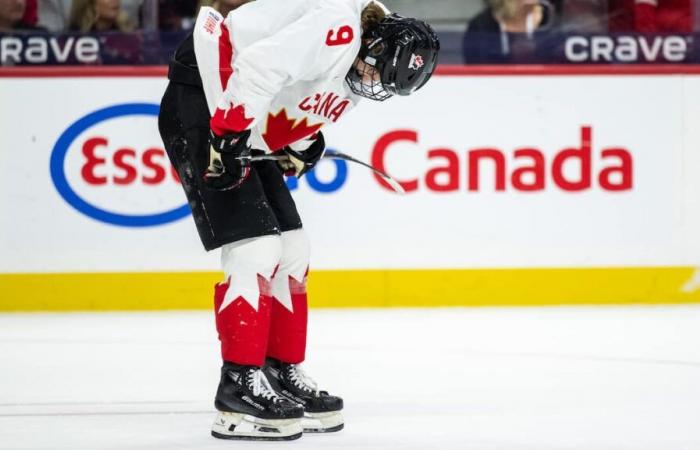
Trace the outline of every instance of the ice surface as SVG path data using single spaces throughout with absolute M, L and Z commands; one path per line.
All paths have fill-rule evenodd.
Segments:
M 213 397 L 218 380 L 219 358 L 212 312 L 74 314 L 0 314 L 0 449 L 280 449 L 389 449 L 570 450 L 700 450 L 700 306 L 677 307 L 508 309 L 312 310 L 307 370 L 322 386 L 346 398 L 346 430 L 332 435 L 309 435 L 290 443 L 229 442 L 216 440 L 208 434 L 213 415 Z

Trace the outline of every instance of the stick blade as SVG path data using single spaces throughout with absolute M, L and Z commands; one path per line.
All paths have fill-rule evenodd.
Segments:
M 380 174 L 385 181 L 390 185 L 395 192 L 401 195 L 405 195 L 406 193 L 401 184 L 394 179 L 390 177 Z

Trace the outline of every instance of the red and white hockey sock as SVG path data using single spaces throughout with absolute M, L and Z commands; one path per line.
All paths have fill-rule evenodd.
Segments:
M 270 329 L 267 351 L 267 356 L 280 360 L 287 363 L 296 364 L 303 362 L 305 358 L 308 310 L 306 285 L 309 259 L 309 245 L 307 236 L 303 230 L 299 229 L 282 233 L 282 257 L 278 268 L 271 282 L 272 297 Z
M 224 360 L 237 364 L 263 366 L 267 350 L 272 300 L 270 282 L 281 257 L 281 244 L 278 236 L 265 236 L 222 246 L 222 263 L 227 282 L 217 284 L 215 288 L 215 306 L 216 324 Z
M 287 278 L 286 296 L 278 297 L 279 293 L 272 298 L 270 329 L 267 351 L 267 356 L 292 364 L 304 362 L 306 345 L 308 308 L 307 304 L 306 281 L 304 275 L 301 282 L 291 276 Z M 284 277 L 278 279 L 280 286 L 283 282 Z

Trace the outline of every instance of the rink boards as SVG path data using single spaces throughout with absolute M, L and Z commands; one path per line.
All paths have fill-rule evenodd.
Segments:
M 330 147 L 382 167 L 402 182 L 408 194 L 397 196 L 362 167 L 325 160 L 310 178 L 289 182 L 313 244 L 310 288 L 312 305 L 345 307 L 648 303 L 700 302 L 700 189 L 700 74 L 666 72 L 648 67 L 622 75 L 601 71 L 532 71 L 523 76 L 496 70 L 447 68 L 416 95 L 379 104 L 364 102 L 323 133 Z M 202 251 L 179 185 L 164 157 L 155 119 L 165 83 L 162 68 L 125 70 L 65 72 L 0 71 L 0 116 L 5 132 L 0 135 L 1 208 L 0 310 L 47 310 L 209 308 L 212 284 L 218 280 L 218 253 Z

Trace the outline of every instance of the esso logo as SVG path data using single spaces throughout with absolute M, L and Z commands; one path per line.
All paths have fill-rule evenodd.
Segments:
M 190 212 L 176 173 L 170 164 L 157 131 L 158 105 L 147 103 L 118 104 L 95 111 L 77 120 L 62 133 L 52 150 L 50 166 L 52 180 L 59 194 L 76 210 L 96 220 L 115 225 L 129 227 L 144 227 L 161 225 L 186 217 Z

